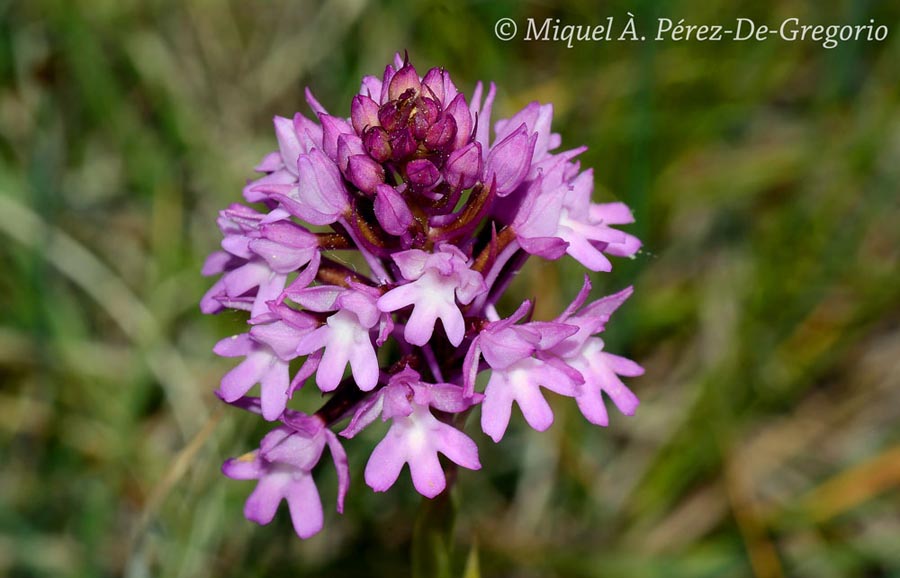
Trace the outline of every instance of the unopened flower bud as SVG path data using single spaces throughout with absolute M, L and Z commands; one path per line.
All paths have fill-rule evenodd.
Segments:
M 461 92 L 454 99 L 446 109 L 445 114 L 450 115 L 454 119 L 457 129 L 453 148 L 458 149 L 470 142 L 472 135 L 473 123 L 472 116 L 467 105 L 465 97 Z M 489 119 L 482 119 L 481 122 L 487 122 Z
M 425 144 L 431 150 L 443 150 L 455 137 L 457 132 L 457 128 L 455 120 L 452 116 L 445 114 L 438 119 L 435 123 L 430 126 L 425 136 Z
M 390 234 L 399 236 L 408 230 L 413 223 L 414 218 L 402 195 L 389 185 L 381 184 L 376 187 L 376 195 L 374 205 L 374 209 L 377 220 L 384 230 Z
M 402 97 L 409 97 L 417 95 L 421 88 L 421 86 L 418 75 L 413 65 L 407 64 L 394 75 L 390 82 L 388 95 L 390 100 L 396 100 Z
M 398 131 L 391 136 L 390 143 L 392 150 L 392 158 L 397 161 L 404 160 L 413 154 L 417 148 L 417 143 L 410 130 L 406 129 Z
M 426 159 L 416 159 L 408 163 L 406 169 L 408 179 L 412 187 L 421 188 L 428 188 L 436 184 L 440 177 L 440 173 L 433 163 Z
M 354 155 L 349 158 L 347 172 L 347 178 L 363 192 L 367 194 L 374 193 L 376 186 L 384 182 L 384 170 L 380 164 L 367 155 Z
M 388 134 L 384 128 L 380 127 L 371 127 L 365 131 L 363 140 L 365 149 L 373 159 L 382 163 L 388 161 L 392 156 L 392 148 Z
M 366 152 L 361 139 L 355 135 L 341 135 L 338 140 L 337 153 L 337 160 L 339 168 L 344 172 L 347 170 L 349 158 L 354 155 L 364 155 Z
M 376 126 L 380 123 L 378 117 L 379 108 L 378 104 L 369 97 L 362 95 L 358 95 L 351 101 L 351 122 L 354 129 L 358 135 L 362 135 L 367 127 Z
M 448 159 L 444 170 L 448 181 L 452 186 L 463 189 L 468 189 L 475 185 L 481 175 L 483 166 L 481 148 L 480 143 L 473 142 L 460 149 L 453 152 Z
M 337 152 L 338 139 L 343 135 L 352 135 L 353 131 L 352 127 L 346 120 L 322 113 L 319 117 L 323 127 L 323 149 L 326 155 L 332 158 L 336 158 Z
M 537 135 L 529 134 L 527 127 L 523 124 L 505 139 L 493 147 L 487 159 L 485 168 L 486 182 L 496 179 L 497 187 L 497 195 L 501 197 L 508 195 L 520 185 L 527 175 L 530 167 Z
M 382 105 L 378 111 L 378 120 L 382 127 L 389 132 L 396 131 L 406 124 L 407 120 L 407 114 L 393 101 Z

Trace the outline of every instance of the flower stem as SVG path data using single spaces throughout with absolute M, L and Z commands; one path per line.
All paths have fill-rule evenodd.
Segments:
M 341 218 L 339 222 L 356 245 L 359 251 L 369 266 L 372 273 L 381 285 L 390 282 L 391 278 L 379 258 L 366 249 L 364 244 L 360 240 L 358 235 L 347 218 Z

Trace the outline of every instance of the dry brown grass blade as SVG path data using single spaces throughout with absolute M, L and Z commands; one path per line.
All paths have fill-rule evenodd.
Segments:
M 810 491 L 801 501 L 804 510 L 808 512 L 813 520 L 819 523 L 825 522 L 866 502 L 883 493 L 900 486 L 900 443 L 881 453 L 830 478 Z
M 741 475 L 740 467 L 731 459 L 727 464 L 725 470 L 725 483 L 727 496 L 742 537 L 745 543 L 755 578 L 781 578 L 785 576 L 781 561 L 774 544 L 769 537 L 762 513 L 752 494 L 752 489 Z
M 224 415 L 226 406 L 222 403 L 207 420 L 203 426 L 190 441 L 173 459 L 170 466 L 161 480 L 155 486 L 145 504 L 131 538 L 131 543 L 128 551 L 134 553 L 139 546 L 149 523 L 177 483 L 184 477 L 200 450 L 210 438 Z

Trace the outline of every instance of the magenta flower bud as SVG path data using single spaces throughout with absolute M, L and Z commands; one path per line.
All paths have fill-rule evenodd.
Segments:
M 278 221 L 260 226 L 261 238 L 251 240 L 248 245 L 248 249 L 265 259 L 274 272 L 288 274 L 299 269 L 304 265 L 310 262 L 318 248 L 318 240 L 316 236 L 305 229 L 289 221 Z
M 379 184 L 376 188 L 376 195 L 374 205 L 375 216 L 382 228 L 390 234 L 398 236 L 406 232 L 413 224 L 414 218 L 402 195 L 389 185 Z
M 415 139 L 420 141 L 425 139 L 429 126 L 425 115 L 421 114 L 413 114 L 410 119 L 410 129 L 411 133 Z
M 406 159 L 414 153 L 418 147 L 417 143 L 410 130 L 405 129 L 397 132 L 391 135 L 390 142 L 392 150 L 392 158 L 398 161 Z
M 384 128 L 375 126 L 377 127 L 371 127 L 364 133 L 363 141 L 365 149 L 373 159 L 382 163 L 388 161 L 392 156 L 392 148 L 389 136 Z
M 365 155 L 366 151 L 360 138 L 355 135 L 341 135 L 338 140 L 337 153 L 337 159 L 338 165 L 342 172 L 346 172 L 348 166 L 349 158 L 354 155 Z
M 436 67 L 429 70 L 423 79 L 422 83 L 423 87 L 422 89 L 423 93 L 433 95 L 440 104 L 445 108 L 456 98 L 458 91 L 447 71 L 441 68 Z
M 275 116 L 274 121 L 276 137 L 278 142 L 282 161 L 287 166 L 296 166 L 296 162 L 301 153 L 309 152 L 303 150 L 297 134 L 294 129 L 294 124 L 291 120 L 279 116 Z
M 397 71 L 390 81 L 388 94 L 389 100 L 396 100 L 401 98 L 401 96 L 406 97 L 417 95 L 421 89 L 421 84 L 417 73 L 415 69 L 411 64 L 407 64 Z
M 301 155 L 298 161 L 299 180 L 297 186 L 284 193 L 276 193 L 271 196 L 280 202 L 288 212 L 299 218 L 316 225 L 327 225 L 335 222 L 349 210 L 349 198 L 338 168 L 335 163 L 316 148 L 307 155 Z
M 440 110 L 434 100 L 426 98 L 416 100 L 416 112 L 410 117 L 411 125 L 414 137 L 418 140 L 424 140 L 429 128 L 437 119 L 440 114 Z
M 397 70 L 395 67 L 389 64 L 385 68 L 381 82 L 381 91 L 377 102 L 385 103 L 390 100 L 388 93 L 391 81 Z
M 453 148 L 457 149 L 462 147 L 470 141 L 472 136 L 473 122 L 464 94 L 459 93 L 446 109 L 445 113 L 453 117 L 457 129 Z M 485 118 L 479 121 L 484 122 Z
M 381 126 L 387 131 L 392 132 L 401 129 L 406 123 L 408 119 L 407 114 L 398 106 L 396 102 L 389 102 L 378 109 L 378 120 Z
M 367 96 L 377 102 L 380 102 L 380 98 L 382 87 L 382 79 L 371 75 L 367 75 L 363 77 L 359 93 L 361 95 Z
M 529 135 L 526 125 L 522 124 L 519 128 L 498 144 L 493 147 L 486 160 L 485 173 L 485 181 L 490 182 L 496 178 L 498 196 L 503 197 L 515 190 L 525 179 L 531 166 L 533 152 L 537 135 Z
M 376 186 L 384 182 L 385 175 L 383 167 L 367 155 L 354 155 L 349 158 L 348 167 L 346 175 L 348 179 L 354 184 L 363 192 L 367 194 L 374 193 Z
M 406 167 L 407 177 L 411 186 L 419 188 L 427 188 L 432 186 L 437 183 L 440 177 L 440 173 L 433 163 L 426 159 L 416 159 L 408 163 Z
M 333 159 L 337 159 L 337 148 L 339 138 L 343 135 L 354 135 L 352 126 L 345 120 L 327 114 L 323 114 L 319 116 L 323 127 L 323 149 L 326 155 Z
M 473 187 L 478 181 L 482 173 L 483 165 L 481 149 L 480 143 L 472 142 L 464 147 L 453 152 L 448 159 L 444 169 L 447 181 L 454 187 L 462 189 L 467 189 Z
M 429 94 L 440 103 L 445 102 L 445 94 L 446 94 L 444 82 L 445 73 L 440 67 L 433 67 L 427 72 L 422 81 L 422 89 L 424 94 Z
M 427 147 L 431 150 L 441 150 L 454 140 L 457 133 L 457 128 L 455 120 L 452 116 L 445 114 L 429 127 L 424 139 Z
M 379 107 L 371 98 L 363 95 L 358 95 L 351 101 L 351 122 L 354 129 L 358 135 L 362 135 L 367 127 L 379 125 L 379 121 L 378 117 Z

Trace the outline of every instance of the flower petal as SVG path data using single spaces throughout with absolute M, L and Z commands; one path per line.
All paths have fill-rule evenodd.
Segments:
M 292 522 L 295 531 L 300 538 L 305 539 L 317 534 L 323 527 L 324 520 L 322 504 L 318 491 L 312 476 L 308 475 L 297 475 L 286 488 L 285 494 L 288 504 Z

